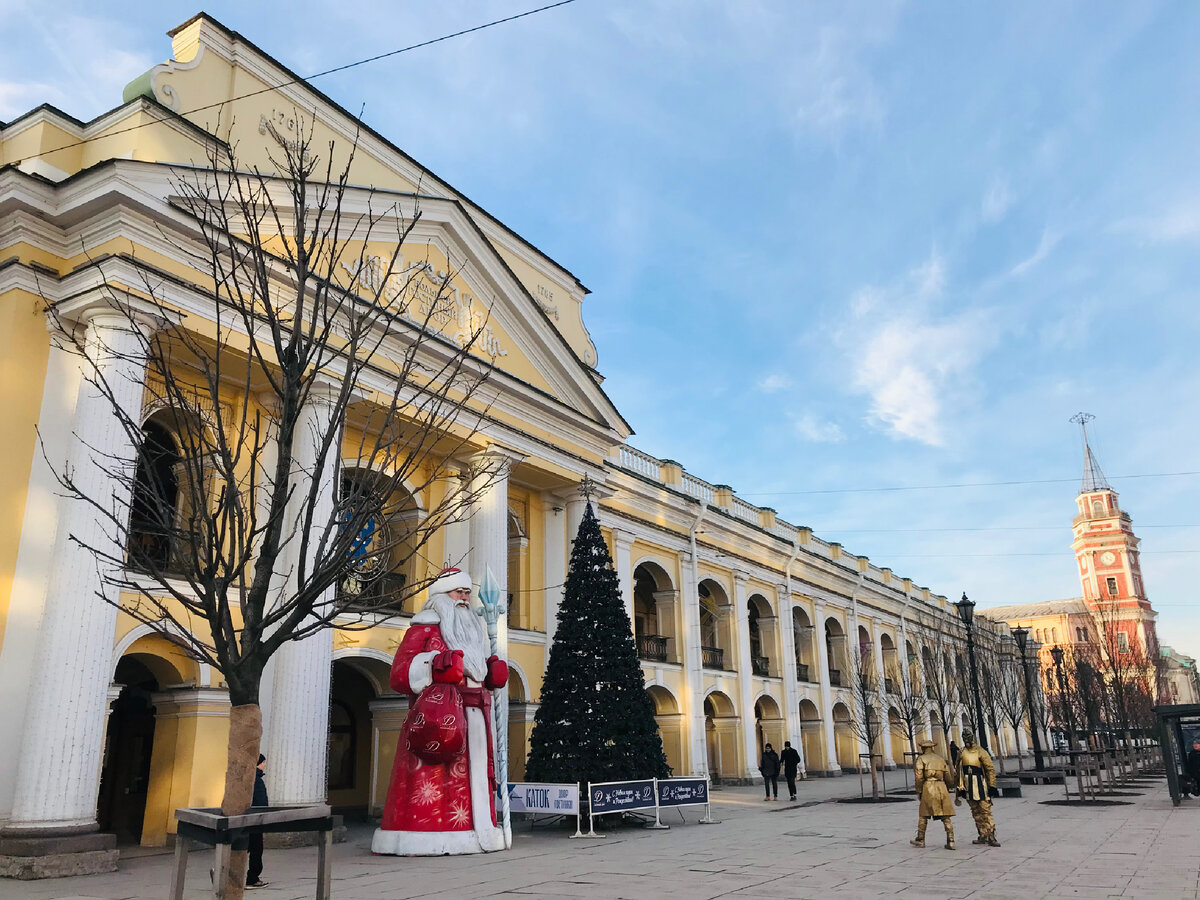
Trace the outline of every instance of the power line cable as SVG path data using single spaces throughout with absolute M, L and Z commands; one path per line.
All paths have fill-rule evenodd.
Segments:
M 1069 478 L 959 483 L 949 483 L 925 485 L 832 489 L 793 490 L 773 491 L 738 492 L 739 496 L 745 497 L 758 496 L 781 496 L 827 494 L 900 492 L 905 491 L 956 489 L 960 488 L 1010 486 L 1068 483 L 1079 482 L 1078 476 Z M 1162 473 L 1144 473 L 1114 476 L 1108 476 L 1109 480 L 1192 476 L 1200 475 L 1200 471 L 1185 471 Z
M 303 77 L 298 77 L 270 86 L 176 113 L 181 117 L 223 106 L 241 100 L 273 92 L 288 86 L 306 83 L 317 78 L 344 71 L 367 64 L 514 21 L 576 2 L 576 0 L 560 0 L 549 4 L 414 44 L 338 66 Z M 71 142 L 12 161 L 9 165 L 17 165 L 35 156 L 42 157 L 64 150 L 83 145 L 92 141 L 130 132 L 159 123 L 155 120 L 142 122 L 125 128 L 105 131 L 101 134 Z
M 822 534 L 887 534 L 932 533 L 985 532 L 1060 532 L 1069 530 L 1068 526 L 998 526 L 880 529 L 864 529 L 829 527 L 822 526 L 821 530 Z M 1136 529 L 1199 528 L 1200 524 L 1185 523 L 1177 524 L 1145 524 L 1139 523 Z

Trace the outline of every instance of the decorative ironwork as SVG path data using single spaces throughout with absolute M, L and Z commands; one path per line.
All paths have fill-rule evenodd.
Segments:
M 724 669 L 724 651 L 722 648 L 701 646 L 703 668 L 718 669 Z
M 840 687 L 842 684 L 841 671 L 836 669 L 829 669 L 829 679 L 831 685 Z
M 758 676 L 767 677 L 770 675 L 769 668 L 769 658 L 764 656 L 752 656 L 751 659 L 753 673 Z
M 810 682 L 809 665 L 798 660 L 796 664 L 798 681 L 805 682 Z
M 896 682 L 891 678 L 884 678 L 884 684 L 885 692 L 891 694 L 897 693 Z
M 637 635 L 637 646 L 639 659 L 662 662 L 667 662 L 667 638 L 659 635 L 644 635 Z

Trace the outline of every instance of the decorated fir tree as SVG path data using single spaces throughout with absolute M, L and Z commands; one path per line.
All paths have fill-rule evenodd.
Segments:
M 597 519 L 589 501 L 573 546 L 557 628 L 531 736 L 526 778 L 534 782 L 602 782 L 666 776 L 670 774 L 655 720 L 653 703 L 646 691 L 630 621 L 622 600 L 617 577 Z

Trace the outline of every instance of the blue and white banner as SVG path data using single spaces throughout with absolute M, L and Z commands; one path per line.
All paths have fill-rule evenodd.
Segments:
M 659 804 L 662 807 L 669 807 L 689 805 L 705 805 L 709 803 L 708 782 L 706 778 L 672 778 L 670 779 L 659 779 L 657 783 Z
M 592 814 L 598 814 L 652 808 L 656 806 L 656 801 L 653 778 L 648 780 L 605 783 L 589 783 L 590 808 Z
M 508 787 L 511 812 L 533 813 L 576 816 L 579 812 L 578 784 L 522 783 L 509 783 Z

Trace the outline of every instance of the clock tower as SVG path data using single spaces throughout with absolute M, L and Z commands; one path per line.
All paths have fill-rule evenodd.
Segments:
M 1139 541 L 1133 530 L 1131 516 L 1120 508 L 1117 493 L 1107 481 L 1091 449 L 1085 425 L 1094 417 L 1080 412 L 1071 421 L 1080 424 L 1083 436 L 1084 466 L 1081 488 L 1076 498 L 1077 514 L 1073 521 L 1073 544 L 1084 601 L 1092 610 L 1103 605 L 1106 619 L 1121 621 L 1121 629 L 1130 632 L 1126 640 L 1133 644 L 1133 638 L 1150 653 L 1157 653 L 1157 642 L 1154 625 L 1155 614 L 1146 596 L 1140 564 Z

